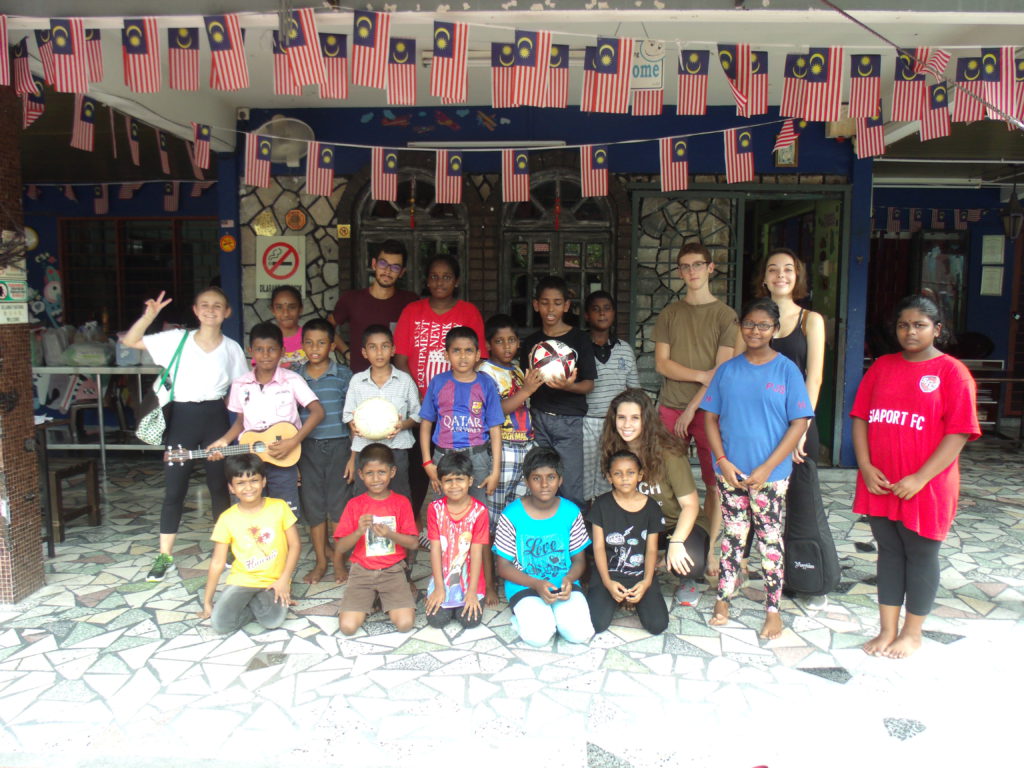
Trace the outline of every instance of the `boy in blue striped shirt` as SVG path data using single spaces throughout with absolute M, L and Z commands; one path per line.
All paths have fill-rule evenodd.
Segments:
M 317 318 L 307 322 L 302 329 L 303 348 L 307 361 L 297 371 L 317 396 L 325 412 L 324 418 L 303 442 L 299 466 L 301 477 L 301 515 L 308 527 L 316 561 L 312 570 L 302 578 L 305 583 L 315 583 L 323 580 L 330 558 L 326 552 L 328 514 L 333 524 L 337 522 L 348 500 L 349 488 L 343 473 L 349 458 L 351 443 L 349 429 L 342 419 L 343 408 L 352 373 L 348 367 L 333 360 L 330 355 L 334 342 L 334 327 L 325 320 Z M 305 421 L 305 408 L 299 413 Z

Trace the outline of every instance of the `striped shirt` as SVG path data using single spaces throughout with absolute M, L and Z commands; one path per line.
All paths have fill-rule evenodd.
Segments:
M 314 378 L 308 371 L 308 364 L 301 365 L 296 372 L 302 377 L 317 396 L 325 412 L 324 418 L 307 437 L 319 440 L 344 438 L 349 436 L 349 430 L 342 418 L 343 407 L 352 374 L 349 368 L 332 360 L 329 364 L 327 371 L 318 378 Z M 304 423 L 308 416 L 308 410 L 303 407 L 299 412 Z
M 401 420 L 411 418 L 417 422 L 421 420 L 419 416 L 420 402 L 417 388 L 411 376 L 392 365 L 390 376 L 381 387 L 372 380 L 372 368 L 354 374 L 349 385 L 342 418 L 346 424 L 352 421 L 355 409 L 365 400 L 371 398 L 382 398 L 392 403 L 395 407 Z M 372 441 L 359 436 L 353 436 L 351 448 L 353 452 L 358 452 L 372 442 L 380 442 L 395 450 L 413 448 L 415 440 L 411 430 L 403 430 L 389 440 Z
M 599 347 L 594 345 L 597 376 L 593 389 L 587 396 L 587 418 L 604 419 L 609 405 L 616 396 L 627 388 L 635 388 L 640 386 L 635 354 L 628 344 L 619 339 L 611 339 L 611 350 L 606 362 L 600 362 L 604 355 L 598 353 Z

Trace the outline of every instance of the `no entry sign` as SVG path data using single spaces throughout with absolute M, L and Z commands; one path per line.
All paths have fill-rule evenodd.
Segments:
M 257 251 L 256 265 L 257 269 L 256 282 L 256 293 L 258 298 L 269 298 L 274 288 L 284 285 L 296 286 L 305 297 L 305 237 L 271 236 L 257 236 L 256 241 Z

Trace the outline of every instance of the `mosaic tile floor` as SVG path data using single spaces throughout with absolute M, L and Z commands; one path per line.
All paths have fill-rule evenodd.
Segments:
M 1024 642 L 1024 457 L 994 442 L 971 447 L 965 456 L 959 520 L 943 550 L 942 586 L 923 649 L 906 662 L 867 657 L 858 647 L 878 630 L 869 529 L 851 516 L 852 472 L 823 470 L 824 493 L 844 569 L 843 583 L 826 609 L 812 614 L 788 599 L 783 603 L 784 635 L 766 644 L 756 637 L 763 618 L 756 581 L 735 604 L 735 620 L 720 629 L 706 626 L 714 595 L 704 594 L 696 608 L 674 608 L 668 632 L 652 638 L 624 613 L 587 647 L 556 642 L 539 651 L 516 641 L 507 608 L 486 612 L 486 625 L 472 630 L 428 628 L 420 614 L 414 632 L 398 635 L 379 613 L 352 639 L 337 633 L 337 605 L 344 586 L 295 584 L 296 606 L 282 629 L 262 632 L 256 624 L 227 637 L 194 618 L 210 552 L 205 488 L 194 483 L 177 555 L 179 574 L 158 585 L 142 581 L 153 559 L 162 473 L 155 461 L 113 464 L 102 528 L 72 522 L 67 541 L 47 565 L 47 586 L 17 606 L 0 606 L 0 766 L 51 766 L 304 766 L 317 759 L 363 766 L 437 766 L 453 760 L 461 747 L 491 766 L 713 766 L 725 768 L 919 764 L 954 765 L 984 755 L 1017 754 L 1018 707 L 1005 706 L 1024 682 L 1019 650 Z M 413 575 L 422 590 L 428 577 L 427 555 L 422 552 Z

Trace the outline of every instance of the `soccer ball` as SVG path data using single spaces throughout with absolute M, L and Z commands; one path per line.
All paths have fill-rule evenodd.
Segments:
M 393 431 L 399 417 L 398 412 L 394 405 L 386 399 L 377 397 L 365 400 L 356 408 L 353 414 L 353 423 L 362 437 L 371 440 L 377 440 L 385 438 Z
M 578 356 L 576 350 L 564 343 L 557 340 L 545 340 L 535 345 L 531 351 L 530 358 L 531 367 L 539 371 L 544 381 L 548 382 L 561 377 L 568 378 L 576 368 L 576 364 Z

